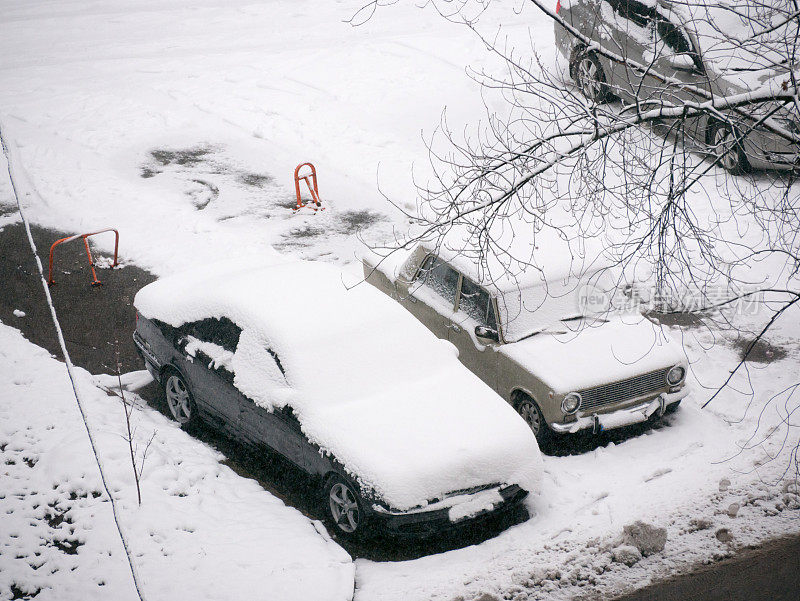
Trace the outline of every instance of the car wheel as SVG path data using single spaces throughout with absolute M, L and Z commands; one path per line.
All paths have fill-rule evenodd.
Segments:
M 611 94 L 604 70 L 596 54 L 592 52 L 588 52 L 584 50 L 577 51 L 571 67 L 570 71 L 575 82 L 585 97 L 590 100 L 597 103 L 603 103 L 611 99 Z
M 680 405 L 681 401 L 682 400 L 679 400 L 665 407 L 665 413 L 673 413 L 677 411 Z
M 541 447 L 550 440 L 550 429 L 539 407 L 533 400 L 526 396 L 521 396 L 515 407 L 518 413 L 528 425 Z
M 337 534 L 350 538 L 360 537 L 364 530 L 365 517 L 362 502 L 356 486 L 338 475 L 334 475 L 329 479 L 325 488 L 324 499 L 324 506 L 327 517 Z
M 165 394 L 168 407 L 171 415 L 182 427 L 187 427 L 196 423 L 197 419 L 197 411 L 192 394 L 184 378 L 176 371 L 172 370 L 168 370 L 164 375 L 163 381 Z
M 711 148 L 719 163 L 724 169 L 733 174 L 742 174 L 750 171 L 750 166 L 745 155 L 740 142 L 740 138 L 734 128 L 726 123 L 716 121 L 711 124 L 708 138 Z

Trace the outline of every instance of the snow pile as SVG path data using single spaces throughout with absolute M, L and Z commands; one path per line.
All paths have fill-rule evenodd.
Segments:
M 339 460 L 352 475 L 396 509 L 410 509 L 455 491 L 488 484 L 518 484 L 532 492 L 538 491 L 539 451 L 531 432 L 510 406 L 458 362 L 451 344 L 439 340 L 395 302 L 365 283 L 347 290 L 340 269 L 321 263 L 297 262 L 255 265 L 251 262 L 228 261 L 159 280 L 139 291 L 134 302 L 141 315 L 167 322 L 174 327 L 207 317 L 227 317 L 243 329 L 237 349 L 230 359 L 224 359 L 234 373 L 234 385 L 254 402 L 268 409 L 290 404 L 307 437 Z M 286 375 L 278 370 L 276 356 Z
M 641 521 L 637 521 L 632 524 L 626 525 L 623 529 L 622 546 L 632 547 L 636 549 L 644 558 L 664 550 L 667 540 L 667 532 L 665 528 L 656 527 Z
M 132 415 L 138 464 L 149 442 L 142 479 L 142 506 L 138 508 L 127 443 L 122 438 L 126 426 L 121 400 L 94 387 L 89 373 L 77 368 L 78 381 L 111 488 L 119 504 L 122 525 L 143 583 L 145 596 L 150 599 L 181 598 L 218 601 L 250 598 L 259 590 L 259 598 L 277 601 L 318 599 L 346 601 L 352 597 L 353 567 L 348 554 L 320 533 L 313 523 L 250 480 L 241 478 L 220 463 L 221 455 L 181 431 L 175 424 L 147 407 L 133 392 L 125 396 L 138 404 Z M 21 598 L 21 592 L 41 600 L 131 600 L 136 599 L 127 563 L 63 364 L 7 326 L 0 323 L 0 456 L 2 460 L 0 506 L 3 522 L 0 544 L 0 599 Z M 141 374 L 122 383 L 126 386 L 142 382 Z M 116 377 L 106 383 L 117 387 Z

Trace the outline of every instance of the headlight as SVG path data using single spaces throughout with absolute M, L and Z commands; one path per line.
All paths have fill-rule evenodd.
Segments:
M 675 366 L 671 368 L 667 374 L 667 383 L 671 386 L 676 386 L 681 383 L 684 379 L 686 374 L 685 369 L 681 366 Z
M 800 135 L 800 116 L 796 111 L 792 110 L 791 105 L 773 102 L 765 102 L 745 107 L 755 118 L 759 119 L 769 115 L 781 126 L 785 128 L 793 135 Z
M 571 392 L 566 395 L 562 401 L 561 405 L 562 411 L 566 414 L 572 414 L 576 412 L 579 408 L 581 403 L 581 397 L 579 393 L 575 392 Z

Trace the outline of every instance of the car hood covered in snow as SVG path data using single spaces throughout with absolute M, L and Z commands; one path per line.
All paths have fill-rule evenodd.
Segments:
M 162 279 L 141 289 L 134 302 L 143 317 L 158 319 L 176 327 L 197 319 L 227 316 L 243 329 L 238 346 L 230 362 L 236 388 L 256 403 L 268 409 L 291 405 L 308 439 L 333 455 L 362 486 L 396 510 L 418 507 L 455 491 L 491 484 L 517 484 L 530 491 L 537 490 L 541 463 L 538 447 L 529 429 L 509 405 L 458 362 L 454 346 L 439 340 L 399 305 L 368 284 L 346 287 L 342 271 L 328 264 L 301 262 L 257 265 L 226 262 Z M 270 350 L 279 357 L 285 376 L 280 372 Z
M 686 365 L 681 349 L 660 326 L 639 315 L 618 315 L 609 320 L 575 326 L 574 322 L 565 324 L 556 331 L 544 331 L 518 342 L 501 346 L 499 351 L 544 381 L 554 392 L 561 393 L 581 390 L 679 364 Z

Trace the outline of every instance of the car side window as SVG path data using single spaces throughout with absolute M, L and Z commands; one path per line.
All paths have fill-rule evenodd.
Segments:
M 656 19 L 656 30 L 660 38 L 670 50 L 671 54 L 692 53 L 692 48 L 688 40 L 679 27 L 660 16 Z
M 179 329 L 184 338 L 180 343 L 180 350 L 195 358 L 226 381 L 233 384 L 234 376 L 231 370 L 227 366 L 231 356 L 235 352 L 242 330 L 228 318 L 224 317 L 220 319 L 209 318 L 185 324 Z M 212 346 L 203 348 L 204 342 Z
M 459 273 L 440 259 L 430 254 L 424 261 L 417 276 L 417 280 L 431 289 L 444 299 L 452 306 L 454 306 L 459 279 Z
M 649 27 L 654 12 L 652 8 L 637 0 L 607 0 L 612 7 L 621 17 L 630 21 L 643 28 Z
M 491 298 L 487 291 L 467 278 L 463 276 L 459 300 L 459 310 L 463 311 L 481 324 L 496 330 L 497 325 Z
M 201 341 L 213 343 L 231 352 L 235 352 L 241 333 L 241 328 L 225 316 L 219 319 L 213 318 L 208 318 L 190 323 L 182 326 L 181 330 L 186 335 L 193 336 Z

